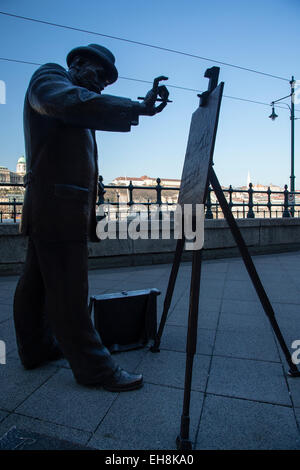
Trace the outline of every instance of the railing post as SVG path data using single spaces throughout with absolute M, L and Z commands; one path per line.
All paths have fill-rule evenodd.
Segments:
M 16 222 L 16 214 L 17 216 L 16 209 L 16 198 L 13 198 L 13 219 L 15 224 Z
M 104 195 L 106 192 L 104 188 L 103 179 L 102 175 L 99 175 L 98 182 L 98 199 L 97 204 L 98 206 L 104 204 Z
M 213 213 L 211 209 L 212 209 L 211 196 L 211 192 L 212 190 L 210 186 L 208 188 L 207 197 L 206 206 L 207 208 L 205 216 L 206 219 L 213 219 Z
M 118 192 L 117 194 L 117 206 L 116 219 L 119 220 L 120 218 L 120 201 L 119 203 L 120 198 L 120 194 Z
M 162 205 L 161 194 L 162 188 L 160 184 L 161 180 L 160 178 L 157 178 L 156 182 L 157 182 L 156 190 L 157 194 L 157 205 L 161 206 Z
M 162 204 L 161 194 L 162 190 L 162 188 L 160 184 L 161 180 L 160 178 L 157 178 L 157 184 L 156 188 L 157 196 L 157 202 L 156 202 L 159 208 L 159 221 L 163 220 L 162 219 L 162 214 L 160 209 Z
M 289 205 L 288 197 L 289 193 L 288 188 L 287 190 L 288 186 L 286 185 L 285 184 L 284 197 L 284 209 L 282 217 L 285 218 L 291 217 L 291 215 L 288 209 Z
M 107 218 L 108 216 L 108 220 L 109 222 L 111 218 L 110 209 L 110 200 L 108 197 L 107 201 L 108 207 L 108 211 Z
M 102 214 L 97 216 L 97 221 L 99 221 L 104 218 L 105 218 L 104 207 L 104 195 L 106 192 L 104 188 L 103 179 L 102 175 L 99 175 L 98 182 L 98 199 L 96 203 L 98 210 L 101 205 L 103 210 L 102 213 Z
M 271 210 L 272 206 L 271 199 L 271 190 L 269 185 L 267 192 L 268 198 L 267 206 L 269 210 L 269 213 L 271 219 Z M 265 215 L 264 216 L 265 218 Z
M 232 195 L 233 191 L 232 186 L 231 184 L 229 187 L 228 194 L 229 192 L 229 202 L 228 204 L 230 208 L 231 212 L 232 212 L 233 203 L 232 200 Z
M 129 196 L 129 200 L 128 204 L 130 208 L 134 204 L 133 199 L 133 188 L 134 188 L 131 179 L 130 182 L 128 186 Z
M 252 188 L 253 187 L 252 183 L 249 183 L 249 190 L 248 188 L 249 200 L 248 205 L 249 209 L 247 214 L 247 218 L 255 218 L 255 215 L 253 211 L 253 205 L 254 207 L 253 200 L 253 192 L 254 192 Z

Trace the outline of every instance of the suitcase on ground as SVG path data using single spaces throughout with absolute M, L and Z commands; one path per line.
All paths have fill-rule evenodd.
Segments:
M 104 345 L 113 353 L 137 349 L 146 346 L 150 339 L 154 339 L 157 331 L 157 296 L 161 294 L 157 288 L 143 290 L 129 291 L 92 296 L 90 299 L 90 314 L 94 309 L 94 323 Z

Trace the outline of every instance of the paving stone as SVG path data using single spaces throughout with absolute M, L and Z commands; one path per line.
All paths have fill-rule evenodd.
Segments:
M 56 367 L 60 367 L 70 369 L 70 365 L 68 361 L 65 359 L 60 359 L 58 360 L 50 363 L 52 364 L 56 366 Z
M 108 290 L 112 290 L 117 292 L 118 290 L 119 281 L 113 281 L 99 280 L 95 279 L 95 280 L 89 282 L 89 296 L 98 294 L 104 292 Z
M 145 385 L 141 390 L 122 394 L 113 394 L 100 388 L 82 387 L 75 382 L 67 361 L 59 360 L 33 371 L 25 371 L 20 364 L 15 346 L 12 312 L 13 296 L 18 276 L 0 277 L 0 340 L 5 335 L 8 346 L 7 365 L 0 365 L 0 432 L 11 424 L 49 435 L 101 449 L 176 449 L 175 440 L 180 428 L 186 359 L 185 346 L 188 318 L 191 262 L 181 263 L 159 354 L 152 354 L 147 348 L 114 355 L 115 360 L 125 369 L 144 373 Z M 272 331 L 241 258 L 221 260 L 205 260 L 203 264 L 199 305 L 198 342 L 194 361 L 191 406 L 191 435 L 194 440 L 202 406 L 202 393 L 206 388 L 216 327 L 218 334 L 208 384 L 208 391 L 201 423 L 197 448 L 286 449 L 299 448 L 295 430 L 296 419 L 291 410 L 290 390 L 300 427 L 300 379 L 288 378 L 288 386 L 279 359 Z M 292 341 L 300 337 L 300 252 L 277 255 L 256 256 L 254 262 L 263 283 L 269 289 L 271 302 L 290 351 Z M 157 299 L 159 322 L 171 270 L 171 264 L 105 269 L 89 271 L 90 292 L 96 294 L 156 286 L 163 293 Z M 7 411 L 15 412 L 7 416 Z M 284 368 L 288 369 L 284 359 Z
M 256 255 L 252 257 L 255 265 L 257 266 L 260 264 L 264 266 L 268 266 L 269 265 L 278 267 L 280 263 L 280 259 L 283 258 L 285 258 L 285 254 L 284 253 L 282 258 L 282 254 L 263 254 L 261 255 Z
M 176 438 L 180 431 L 183 397 L 183 391 L 181 390 L 149 384 L 145 384 L 138 396 L 135 392 L 124 394 L 120 394 L 101 424 L 88 444 L 99 449 L 128 449 L 132 450 L 151 449 L 159 450 L 166 449 L 176 449 Z M 203 396 L 200 392 L 192 392 L 190 414 L 191 419 L 190 428 L 190 438 L 194 441 L 202 406 Z
M 162 337 L 160 348 L 173 351 L 186 352 L 187 332 L 187 328 L 185 327 L 170 325 L 166 325 Z M 215 334 L 214 330 L 208 329 L 199 328 L 197 334 L 197 341 L 196 354 L 202 354 L 211 355 L 214 342 Z
M 229 356 L 243 358 L 280 362 L 280 357 L 272 334 L 269 328 L 262 331 L 250 329 L 248 332 L 244 330 L 240 331 L 218 331 L 217 333 L 214 354 L 217 355 Z
M 248 300 L 248 301 L 240 299 L 235 300 L 223 299 L 221 311 L 222 315 L 224 313 L 244 315 L 265 315 L 264 310 L 259 300 Z
M 5 292 L 3 293 L 2 291 L 0 298 L 0 303 L 3 304 L 11 306 L 13 305 L 13 295 L 9 293 Z
M 205 273 L 210 271 L 212 272 L 216 272 L 225 273 L 228 271 L 229 261 L 225 260 L 219 261 L 213 260 L 207 261 L 207 260 L 203 262 L 203 272 L 205 276 Z
M 219 316 L 219 310 L 208 310 L 200 309 L 198 313 L 198 328 L 209 329 L 216 330 Z M 176 306 L 174 310 L 170 314 L 167 320 L 167 324 L 172 325 L 186 327 L 188 326 L 188 307 L 185 309 L 180 309 Z
M 141 290 L 152 288 L 159 288 L 159 282 L 155 279 L 151 281 L 146 279 L 144 281 L 143 279 L 138 281 L 136 280 L 131 280 L 119 281 L 115 284 L 108 288 L 106 292 L 120 292 L 124 291 Z
M 218 281 L 222 281 L 225 282 L 226 274 L 227 276 L 226 271 L 216 271 L 213 269 L 207 269 L 206 265 L 205 267 L 204 265 L 201 272 L 201 282 L 202 280 L 202 279 L 207 280 L 214 281 L 214 280 Z M 187 278 L 190 280 L 191 275 Z
M 0 410 L 0 422 L 2 422 L 8 415 L 8 413 L 4 411 Z M 1 436 L 1 432 L 0 434 Z
M 68 427 L 59 425 L 36 419 L 24 416 L 14 413 L 12 413 L 5 419 L 1 422 L 0 427 L 0 436 L 1 436 L 14 426 L 21 429 L 46 435 L 56 437 L 60 439 L 64 439 L 68 441 L 79 443 L 85 445 L 90 438 L 92 434 L 90 433 L 75 429 L 71 426 L 71 422 Z
M 17 413 L 62 425 L 75 427 L 75 428 L 87 431 L 94 431 L 107 412 L 117 395 L 116 393 L 112 393 L 96 387 L 85 387 L 76 383 L 70 370 L 66 369 L 61 369 L 55 375 L 34 393 L 23 403 L 16 410 Z
M 291 355 L 296 351 L 292 346 L 293 343 L 298 340 L 300 341 L 300 306 L 291 304 L 276 304 L 276 317 L 278 324 Z M 278 343 L 279 352 L 282 359 L 285 365 L 287 366 L 284 353 L 282 351 Z
M 224 294 L 223 298 L 227 300 L 239 300 L 241 299 L 249 301 L 254 301 L 258 298 L 255 290 L 250 280 L 226 280 L 224 288 Z
M 218 330 L 224 331 L 245 332 L 252 335 L 258 332 L 266 334 L 270 336 L 271 332 L 271 328 L 269 320 L 265 314 L 255 314 L 243 315 L 235 313 L 226 313 L 222 312 L 219 319 L 218 326 Z
M 17 348 L 16 341 L 14 326 L 12 317 L 4 322 L 0 323 L 0 340 L 4 341 L 6 346 L 6 355 Z
M 282 319 L 286 318 L 289 320 L 291 315 L 291 318 L 295 317 L 295 320 L 300 320 L 300 308 L 298 304 L 295 304 L 288 302 L 288 298 L 285 302 L 281 303 L 273 303 L 273 307 L 276 312 L 278 315 L 282 315 Z
M 6 365 L 0 365 L 0 381 L 1 385 L 0 390 L 0 408 L 4 410 L 13 410 L 54 374 L 57 369 L 55 367 L 48 365 L 35 370 L 25 371 L 18 360 L 8 357 Z
M 226 279 L 229 280 L 241 280 L 248 281 L 250 278 L 244 263 L 230 263 L 226 274 Z
M 3 283 L 1 282 L 6 283 L 13 282 L 17 283 L 18 279 L 19 279 L 19 275 L 11 275 L 7 276 L 3 275 L 2 277 L 1 275 L 0 282 Z
M 204 297 L 207 299 L 222 299 L 224 291 L 224 279 L 205 279 L 201 281 L 200 288 L 200 296 Z
M 1 324 L 2 322 L 8 320 L 6 319 L 12 318 L 13 314 L 13 306 L 10 304 L 1 304 L 0 302 L 0 336 L 1 334 Z
M 157 267 L 153 268 L 153 267 L 146 268 L 144 267 L 136 267 L 129 275 L 127 279 L 133 280 L 137 278 L 150 279 L 150 280 L 154 279 L 158 279 L 167 280 L 169 276 L 169 274 L 171 270 L 171 266 L 169 264 L 169 266 L 161 269 Z
M 93 270 L 89 271 L 89 283 L 94 282 L 115 282 L 129 278 L 132 274 L 132 272 L 124 269 L 119 268 L 121 269 L 113 269 Z
M 149 343 L 149 346 L 145 346 L 145 347 L 140 349 L 113 354 L 113 358 L 118 365 L 123 368 L 129 372 L 133 372 L 135 371 L 140 372 L 139 367 L 144 358 L 148 353 L 149 355 L 149 348 L 151 343 Z
M 272 302 L 284 302 L 295 303 L 300 304 L 300 293 L 291 283 L 285 282 L 285 283 L 278 281 L 271 281 L 270 279 L 266 278 L 264 282 L 264 287 L 268 296 Z
M 290 275 L 286 272 L 281 270 L 282 271 L 275 270 L 271 268 L 267 268 L 269 269 L 260 270 L 258 273 L 262 283 L 265 287 L 268 283 L 281 283 L 285 284 L 286 281 L 289 276 Z
M 300 449 L 300 435 L 296 425 L 292 408 L 249 401 L 215 396 L 207 396 L 205 400 L 201 422 L 197 439 L 196 449 L 241 450 L 249 449 L 258 450 Z
M 184 380 L 186 357 L 185 353 L 171 351 L 161 350 L 160 353 L 152 353 L 147 355 L 139 366 L 139 372 L 143 373 L 145 382 L 172 387 L 184 388 Z M 198 391 L 204 391 L 206 385 L 210 360 L 208 356 L 197 354 L 194 358 L 192 389 Z
M 201 280 L 200 289 L 200 302 L 202 298 L 207 302 L 211 299 L 221 299 L 223 295 L 224 283 L 224 279 L 209 279 L 205 278 Z M 182 281 L 177 281 L 182 285 L 180 286 L 183 296 L 181 300 L 182 303 L 185 304 L 189 302 L 190 282 L 189 278 L 183 286 Z M 176 293 L 176 286 L 175 291 Z
M 292 406 L 281 364 L 245 359 L 229 358 L 214 356 L 213 359 L 208 384 L 207 392 L 215 394 L 260 401 Z
M 199 304 L 199 310 L 210 311 L 215 311 L 219 312 L 220 311 L 220 307 L 222 302 L 221 299 L 215 298 L 207 298 L 204 293 L 204 292 L 200 295 Z M 189 303 L 189 291 L 186 291 L 184 296 L 181 297 L 181 298 L 176 305 L 176 309 L 182 310 L 182 309 L 186 310 L 187 309 L 188 311 Z
M 300 377 L 288 377 L 288 384 L 294 406 L 300 408 Z M 298 365 L 298 369 L 300 370 L 300 365 Z M 300 355 L 298 356 L 299 358 L 300 356 Z
M 300 407 L 295 407 L 297 408 L 294 408 L 296 419 L 298 423 L 298 427 L 300 430 Z

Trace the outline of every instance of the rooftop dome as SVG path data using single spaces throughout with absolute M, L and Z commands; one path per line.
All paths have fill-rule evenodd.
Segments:
M 23 156 L 22 156 L 18 159 L 18 163 L 26 163 L 25 157 Z

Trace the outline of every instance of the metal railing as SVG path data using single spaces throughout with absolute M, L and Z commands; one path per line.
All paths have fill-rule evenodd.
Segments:
M 272 191 L 269 186 L 267 190 L 254 190 L 251 182 L 248 189 L 233 189 L 231 184 L 228 189 L 223 188 L 223 191 L 233 214 L 236 218 L 252 218 L 259 217 L 266 218 L 300 216 L 300 192 L 290 192 L 286 184 L 283 191 Z M 155 186 L 134 186 L 130 180 L 129 185 L 103 185 L 102 177 L 99 177 L 98 206 L 102 205 L 107 206 L 105 213 L 111 215 L 110 206 L 115 207 L 115 218 L 121 218 L 123 214 L 127 215 L 132 212 L 139 211 L 138 207 L 142 206 L 147 208 L 148 218 L 151 211 L 151 206 L 155 206 L 167 210 L 174 210 L 177 201 L 171 202 L 164 202 L 163 192 L 174 191 L 179 192 L 179 187 L 170 187 L 162 186 L 160 178 L 157 178 Z M 213 190 L 209 185 L 205 207 L 205 219 L 223 218 L 223 214 L 219 204 L 216 199 Z M 156 196 L 152 200 L 140 201 L 134 201 L 134 190 L 153 191 Z M 117 190 L 122 191 L 126 190 L 128 194 L 127 202 L 120 202 L 120 195 Z M 108 190 L 114 191 L 116 194 L 117 201 L 111 199 L 105 195 Z
M 161 181 L 158 177 L 155 186 L 139 186 L 133 185 L 131 180 L 128 185 L 104 185 L 102 176 L 100 176 L 98 186 L 98 198 L 97 202 L 98 210 L 109 217 L 119 219 L 141 211 L 145 212 L 145 217 L 149 218 L 152 210 L 158 208 L 163 211 L 175 211 L 179 187 L 168 187 L 161 185 Z M 261 190 L 253 189 L 251 182 L 248 189 L 233 189 L 231 185 L 227 188 L 222 189 L 233 214 L 237 218 L 248 218 L 263 217 L 263 218 L 300 216 L 300 192 L 290 192 L 286 184 L 283 191 L 272 191 L 269 186 L 267 190 Z M 16 194 L 0 195 L 0 223 L 7 222 L 18 222 L 20 218 L 24 191 L 20 191 Z M 223 218 L 222 212 L 211 187 L 209 187 L 205 207 L 205 215 L 206 219 Z M 22 183 L 0 183 L 0 189 L 6 187 L 15 188 L 13 187 L 24 188 Z M 138 199 L 133 199 L 139 191 Z M 149 192 L 152 192 L 152 197 L 149 197 Z M 141 193 L 147 194 L 144 198 Z M 166 196 L 171 192 L 171 197 Z M 124 191 L 127 196 L 124 198 Z

